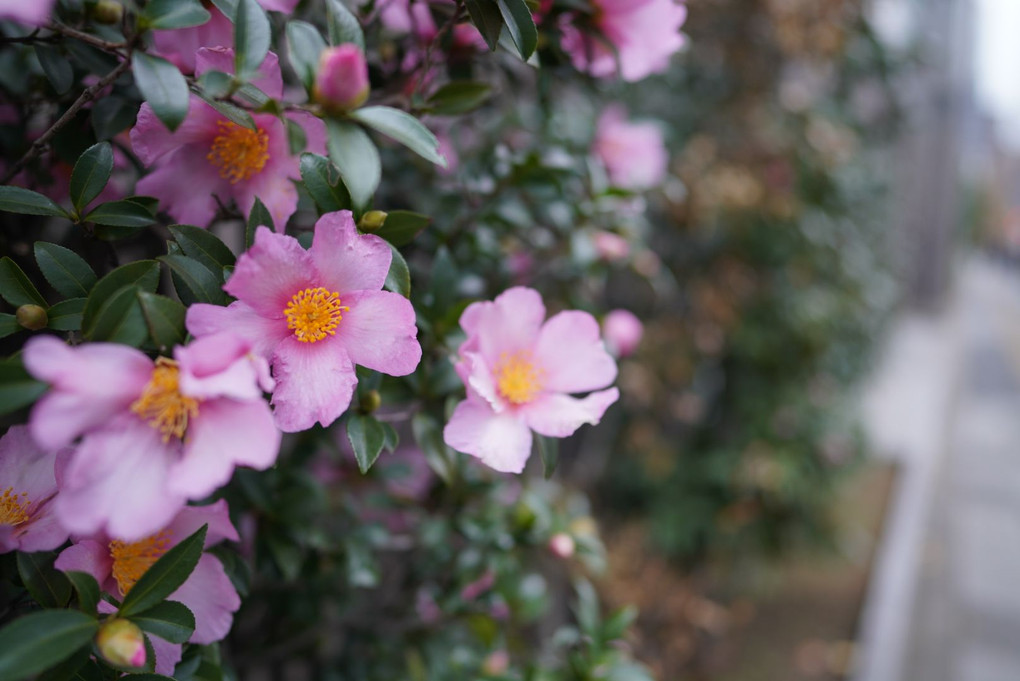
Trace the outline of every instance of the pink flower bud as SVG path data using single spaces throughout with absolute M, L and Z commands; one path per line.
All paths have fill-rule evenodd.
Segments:
M 549 550 L 556 556 L 560 558 L 565 559 L 572 557 L 575 551 L 575 540 L 568 534 L 561 532 L 552 536 L 548 543 Z
M 643 325 L 637 317 L 627 310 L 617 309 L 608 313 L 603 321 L 603 331 L 606 343 L 610 352 L 618 357 L 624 357 L 632 354 L 640 342 L 643 335 Z
M 328 48 L 322 52 L 314 86 L 314 99 L 326 109 L 334 111 L 345 111 L 357 108 L 365 102 L 369 93 L 369 84 L 367 64 L 363 53 L 359 47 L 353 44 L 348 43 L 335 47 Z
M 110 619 L 100 629 L 96 637 L 96 644 L 102 657 L 113 665 L 136 668 L 144 666 L 146 659 L 146 651 L 143 634 L 139 627 L 127 619 Z

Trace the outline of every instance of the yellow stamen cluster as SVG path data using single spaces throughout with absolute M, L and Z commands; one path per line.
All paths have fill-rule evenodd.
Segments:
M 493 368 L 498 390 L 504 398 L 514 404 L 523 404 L 532 401 L 543 388 L 545 373 L 543 369 L 535 365 L 530 352 L 526 351 L 520 351 L 514 354 L 502 353 L 499 360 Z
M 315 342 L 323 339 L 328 335 L 335 335 L 335 330 L 342 318 L 341 311 L 349 311 L 349 307 L 341 305 L 338 292 L 331 292 L 322 287 L 304 289 L 294 295 L 287 305 L 284 311 L 287 321 L 288 328 L 294 331 L 294 335 L 300 342 Z
M 199 400 L 181 394 L 179 388 L 179 369 L 176 362 L 170 359 L 162 357 L 157 360 L 151 378 L 140 398 L 131 405 L 131 410 L 137 414 L 151 426 L 161 432 L 164 443 L 172 437 L 183 438 L 188 426 L 189 419 L 194 418 L 199 414 Z
M 220 176 L 234 184 L 244 180 L 248 180 L 262 171 L 269 158 L 268 148 L 269 142 L 267 133 L 260 128 L 254 130 L 226 121 L 217 121 L 217 126 L 220 133 L 214 139 L 207 157 L 211 164 L 219 169 Z
M 122 595 L 126 595 L 147 570 L 169 549 L 170 533 L 165 530 L 139 541 L 130 543 L 117 540 L 112 540 L 109 544 L 109 551 L 113 560 L 112 573 L 121 591 Z
M 25 491 L 18 495 L 12 487 L 8 487 L 0 496 L 0 525 L 17 526 L 26 522 L 30 519 L 28 509 L 30 502 Z

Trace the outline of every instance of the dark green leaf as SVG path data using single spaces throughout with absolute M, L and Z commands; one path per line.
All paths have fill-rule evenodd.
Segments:
M 346 426 L 348 438 L 352 446 L 361 473 L 366 473 L 379 457 L 385 440 L 385 432 L 381 425 L 374 417 L 357 413 L 351 413 L 348 418 Z
M 395 428 L 388 423 L 381 423 L 384 433 L 384 447 L 388 452 L 394 452 L 399 443 L 399 436 Z
M 432 219 L 427 216 L 407 211 L 393 211 L 388 213 L 384 225 L 374 233 L 390 242 L 393 246 L 402 246 L 411 242 L 429 223 Z
M 32 304 L 47 308 L 48 304 L 20 267 L 10 257 L 4 256 L 0 261 L 0 296 L 11 305 L 15 307 Z
M 201 557 L 208 525 L 203 525 L 200 529 L 170 549 L 145 572 L 126 595 L 118 612 L 121 617 L 131 617 L 142 613 L 159 603 L 179 588 L 190 575 Z
M 87 334 L 89 328 L 94 327 L 96 319 L 102 306 L 118 291 L 124 287 L 133 285 L 145 291 L 155 292 L 159 279 L 159 266 L 157 262 L 152 260 L 143 260 L 130 263 L 117 268 L 100 279 L 92 288 L 83 312 L 83 326 Z
M 198 79 L 197 84 L 208 95 L 213 98 L 224 97 L 230 95 L 234 87 L 234 78 L 231 74 L 221 71 L 211 70 L 203 73 Z
M 19 356 L 0 362 L 0 414 L 6 414 L 33 403 L 48 389 L 48 385 L 32 378 L 25 369 Z
M 390 267 L 384 284 L 384 288 L 402 295 L 408 299 L 410 296 L 410 273 L 406 261 L 394 245 L 389 244 L 392 252 L 392 258 Z
M 64 247 L 46 242 L 35 242 L 34 247 L 34 253 L 36 261 L 43 275 L 53 288 L 61 295 L 65 297 L 86 297 L 97 280 L 97 276 L 87 262 L 76 253 Z
M 211 14 L 201 4 L 198 0 L 151 0 L 146 5 L 140 17 L 144 25 L 155 30 L 177 29 L 202 25 L 209 21 Z
M 424 413 L 418 413 L 412 419 L 412 430 L 415 440 L 425 455 L 426 461 L 434 472 L 449 486 L 456 477 L 456 466 L 452 450 L 445 445 L 441 429 L 435 419 Z
M 218 8 L 222 13 L 232 21 L 234 16 L 235 16 L 238 0 L 212 0 L 212 4 Z
M 232 251 L 218 238 L 206 229 L 189 225 L 173 225 L 168 228 L 184 254 L 196 259 L 213 272 L 220 272 L 222 268 L 234 265 L 236 258 Z
M 71 596 L 71 584 L 63 573 L 53 567 L 57 554 L 53 552 L 36 552 L 32 553 L 18 552 L 17 557 L 18 572 L 24 585 L 36 602 L 46 608 L 62 608 L 66 606 Z
M 256 0 L 239 0 L 235 11 L 234 22 L 235 75 L 243 79 L 256 72 L 268 53 L 271 41 L 271 26 L 265 11 Z
M 492 93 L 492 89 L 488 84 L 477 81 L 455 81 L 445 85 L 435 92 L 426 102 L 430 114 L 441 115 L 458 115 L 466 113 L 478 107 L 488 100 Z
M 64 209 L 47 197 L 36 192 L 19 187 L 9 186 L 0 186 L 0 210 L 10 212 L 22 214 L 48 216 L 55 216 L 68 218 L 71 216 Z
M 522 59 L 527 60 L 534 52 L 537 46 L 538 37 L 531 10 L 524 0 L 497 0 L 498 6 L 509 33 Z
M 363 32 L 357 17 L 339 0 L 326 0 L 328 34 L 330 45 L 336 46 L 346 43 L 354 43 L 364 52 L 365 44 Z
M 35 45 L 35 52 L 43 71 L 57 94 L 63 94 L 69 91 L 74 81 L 73 67 L 61 50 L 54 46 L 40 43 Z
M 72 610 L 46 610 L 23 615 L 0 630 L 0 677 L 6 681 L 21 681 L 57 664 L 91 641 L 98 629 L 98 622 L 88 615 Z
M 472 21 L 482 35 L 490 50 L 495 50 L 499 40 L 499 36 L 503 25 L 503 21 L 499 6 L 492 0 L 466 0 L 465 4 Z
M 261 199 L 256 197 L 253 207 L 248 217 L 246 225 L 245 240 L 247 249 L 254 243 L 255 231 L 260 226 L 264 226 L 275 232 L 274 222 L 271 215 Z
M 446 159 L 438 152 L 438 141 L 433 133 L 426 128 L 417 118 L 401 110 L 384 106 L 371 106 L 361 108 L 350 113 L 350 117 L 396 140 L 424 158 L 442 167 L 447 167 Z
M 130 620 L 135 623 L 143 630 L 171 643 L 185 643 L 195 630 L 195 618 L 191 611 L 181 603 L 174 601 L 164 601 L 140 613 L 132 616 Z
M 0 339 L 11 335 L 25 329 L 18 323 L 15 315 L 6 313 L 0 313 Z
M 59 331 L 77 331 L 81 330 L 84 309 L 87 302 L 86 297 L 77 297 L 64 300 L 52 306 L 47 310 L 48 320 L 47 328 Z
M 367 208 L 381 180 L 381 163 L 378 151 L 369 136 L 357 125 L 347 121 L 331 120 L 327 122 L 329 157 L 338 169 L 354 204 L 360 210 Z
M 117 342 L 139 348 L 148 338 L 148 328 L 138 300 L 139 288 L 134 285 L 128 285 L 117 290 L 102 302 L 93 316 L 83 316 L 83 331 L 85 338 L 91 341 L 100 341 Z M 90 307 L 87 302 L 86 311 Z
M 549 479 L 557 468 L 559 451 L 557 439 L 535 434 L 535 440 L 543 465 L 544 478 Z
M 101 204 L 84 216 L 83 220 L 101 225 L 130 228 L 140 228 L 151 224 L 156 221 L 152 214 L 143 206 L 133 201 L 125 200 L 118 200 Z
M 100 588 L 98 583 L 94 577 L 88 573 L 77 571 L 69 571 L 64 574 L 73 587 L 77 595 L 79 610 L 89 614 L 95 615 L 100 598 Z
M 285 120 L 288 139 L 288 144 L 291 155 L 299 155 L 308 147 L 307 135 L 303 127 L 297 122 L 287 117 Z
M 37 677 L 35 681 L 103 681 L 102 673 L 98 669 L 90 660 L 92 654 L 91 647 L 84 646 L 55 666 L 50 668 Z
M 341 180 L 339 173 L 326 157 L 310 153 L 301 154 L 300 168 L 301 176 L 306 188 L 319 209 L 320 213 L 334 212 L 351 208 L 351 198 Z
M 208 104 L 231 121 L 238 125 L 254 130 L 256 127 L 253 118 L 249 112 L 229 102 L 217 100 L 211 97 L 202 90 L 195 90 L 196 94 Z
M 179 302 L 158 294 L 138 290 L 137 294 L 149 336 L 157 348 L 162 351 L 168 350 L 174 346 L 183 343 L 186 335 L 185 328 L 185 322 L 186 308 Z
M 288 47 L 288 57 L 292 66 L 307 90 L 311 91 L 318 68 L 318 64 L 321 52 L 327 47 L 317 27 L 302 21 L 290 21 L 286 27 L 286 32 Z
M 187 82 L 176 66 L 164 59 L 141 52 L 135 52 L 132 67 L 136 84 L 145 99 L 150 105 L 157 116 L 169 130 L 173 131 L 182 123 L 187 114 L 190 100 Z
M 187 256 L 175 255 L 167 255 L 157 258 L 169 266 L 172 272 L 175 288 L 181 300 L 187 305 L 195 303 L 208 303 L 218 305 L 225 305 L 228 299 L 222 288 L 223 282 L 221 277 L 217 274 L 212 272 L 195 259 Z
M 109 142 L 100 142 L 87 149 L 78 159 L 71 174 L 69 189 L 70 197 L 75 208 L 79 213 L 102 192 L 109 180 L 112 173 L 114 162 L 113 150 Z
M 132 104 L 122 97 L 112 96 L 106 96 L 96 101 L 93 106 L 91 116 L 92 124 L 97 140 L 109 140 L 132 125 L 135 121 L 138 108 L 137 104 Z

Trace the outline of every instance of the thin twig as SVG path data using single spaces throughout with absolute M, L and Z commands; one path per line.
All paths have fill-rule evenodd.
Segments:
M 101 39 L 91 34 L 83 32 L 65 25 L 56 22 L 47 26 L 48 29 L 56 33 L 82 41 L 103 50 L 120 54 L 120 51 L 128 47 L 128 42 L 113 42 Z
M 425 53 L 418 83 L 415 89 L 416 93 L 421 94 L 425 87 L 427 78 L 432 65 L 432 54 L 435 48 L 443 38 L 446 33 L 450 32 L 463 16 L 465 6 L 463 0 L 458 0 L 453 13 L 449 18 L 439 29 L 427 47 Z

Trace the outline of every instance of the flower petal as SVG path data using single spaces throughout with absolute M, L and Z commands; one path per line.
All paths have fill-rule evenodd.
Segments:
M 540 295 L 533 289 L 522 287 L 512 287 L 496 297 L 493 302 L 480 303 L 470 314 L 465 310 L 468 326 L 475 329 L 478 339 L 479 349 L 486 361 L 491 365 L 495 364 L 503 354 L 511 354 L 532 349 L 545 316 L 545 308 Z
M 305 344 L 292 337 L 281 342 L 273 359 L 273 372 L 277 383 L 272 400 L 277 427 L 286 432 L 297 432 L 311 427 L 316 422 L 329 427 L 349 406 L 357 380 L 354 367 L 344 347 L 333 338 Z
M 160 158 L 186 145 L 195 144 L 208 147 L 217 133 L 217 121 L 224 120 L 223 116 L 195 95 L 190 95 L 188 115 L 178 128 L 172 132 L 168 130 L 155 114 L 148 103 L 143 103 L 139 111 L 136 123 L 130 132 L 132 150 L 146 166 L 151 166 Z
M 251 307 L 261 316 L 271 319 L 283 319 L 286 306 L 293 296 L 301 290 L 318 286 L 312 257 L 293 237 L 274 233 L 266 227 L 258 227 L 252 247 L 238 258 L 234 272 L 224 287 L 226 291 Z
M 55 471 L 56 451 L 43 451 L 31 437 L 28 426 L 14 424 L 0 439 L 0 492 L 10 487 L 15 495 L 25 494 L 31 504 L 40 502 L 56 493 L 57 489 Z
M 417 339 L 417 329 L 415 325 L 415 313 L 410 301 L 398 294 L 386 291 L 358 291 L 341 296 L 341 303 L 351 309 L 344 312 L 336 333 L 336 338 L 344 347 L 353 363 L 397 377 L 412 373 L 420 362 L 422 351 Z
M 546 394 L 520 408 L 520 412 L 529 427 L 540 434 L 549 437 L 566 437 L 572 435 L 581 425 L 588 424 L 595 425 L 600 421 L 607 408 L 619 399 L 619 391 L 616 387 L 593 393 L 582 399 L 562 394 Z
M 167 676 L 172 676 L 176 666 L 180 661 L 182 657 L 182 645 L 171 643 L 157 636 L 154 635 L 149 637 L 151 643 L 155 654 L 155 673 Z
M 166 528 L 171 536 L 171 541 L 175 545 L 195 532 L 203 525 L 207 524 L 208 528 L 204 546 L 208 548 L 224 540 L 239 541 L 239 536 L 229 517 L 229 509 L 225 500 L 221 499 L 213 503 L 202 506 L 185 506 Z
M 241 301 L 235 301 L 226 307 L 197 303 L 188 308 L 186 316 L 186 325 L 189 332 L 197 337 L 228 332 L 238 335 L 252 344 L 252 352 L 267 359 L 271 358 L 276 346 L 286 338 L 291 337 L 292 333 L 282 315 L 277 318 L 262 317 L 255 309 Z
M 262 368 L 257 364 L 266 362 L 265 358 L 253 356 L 251 342 L 231 332 L 226 332 L 204 336 L 185 346 L 178 346 L 173 352 L 179 367 L 179 388 L 182 394 L 205 400 L 221 397 L 228 397 L 240 400 L 260 400 L 263 392 L 258 383 L 269 367 Z
M 101 587 L 111 575 L 113 564 L 113 560 L 105 543 L 87 539 L 76 542 L 59 553 L 53 567 L 62 571 L 75 571 L 84 572 L 94 577 Z
M 374 235 L 362 235 L 358 233 L 351 212 L 345 210 L 324 214 L 316 223 L 312 246 L 310 252 L 320 276 L 320 285 L 342 294 L 359 290 L 380 290 L 385 280 L 391 263 L 392 255 L 390 248 L 384 240 Z
M 200 76 L 206 72 L 212 70 L 234 75 L 235 57 L 234 51 L 231 47 L 224 45 L 206 45 L 197 50 L 195 57 L 195 75 Z M 272 99 L 283 99 L 283 83 L 278 56 L 272 52 L 268 52 L 264 60 L 257 70 L 256 75 L 248 81 Z
M 181 602 L 191 610 L 195 617 L 196 629 L 189 640 L 194 643 L 206 645 L 222 639 L 229 633 L 233 619 L 233 614 L 240 606 L 240 598 L 219 560 L 211 554 L 203 554 L 191 575 L 169 598 Z
M 522 472 L 531 451 L 532 441 L 531 431 L 517 415 L 509 411 L 498 414 L 480 400 L 468 399 L 458 404 L 444 430 L 444 440 L 450 447 L 479 458 L 484 463 L 497 471 L 516 473 Z
M 559 313 L 548 320 L 541 329 L 534 351 L 534 359 L 545 371 L 544 389 L 550 392 L 563 393 L 579 393 L 604 388 L 615 380 L 617 373 L 616 362 L 606 350 L 600 334 L 599 325 L 592 315 L 581 311 L 572 310 Z
M 159 198 L 162 208 L 180 223 L 205 227 L 211 222 L 217 211 L 217 205 L 214 195 L 229 198 L 229 184 L 219 176 L 218 171 L 207 161 L 203 151 L 200 155 L 192 145 L 179 149 L 160 159 L 154 170 L 138 181 L 136 189 L 139 194 Z

